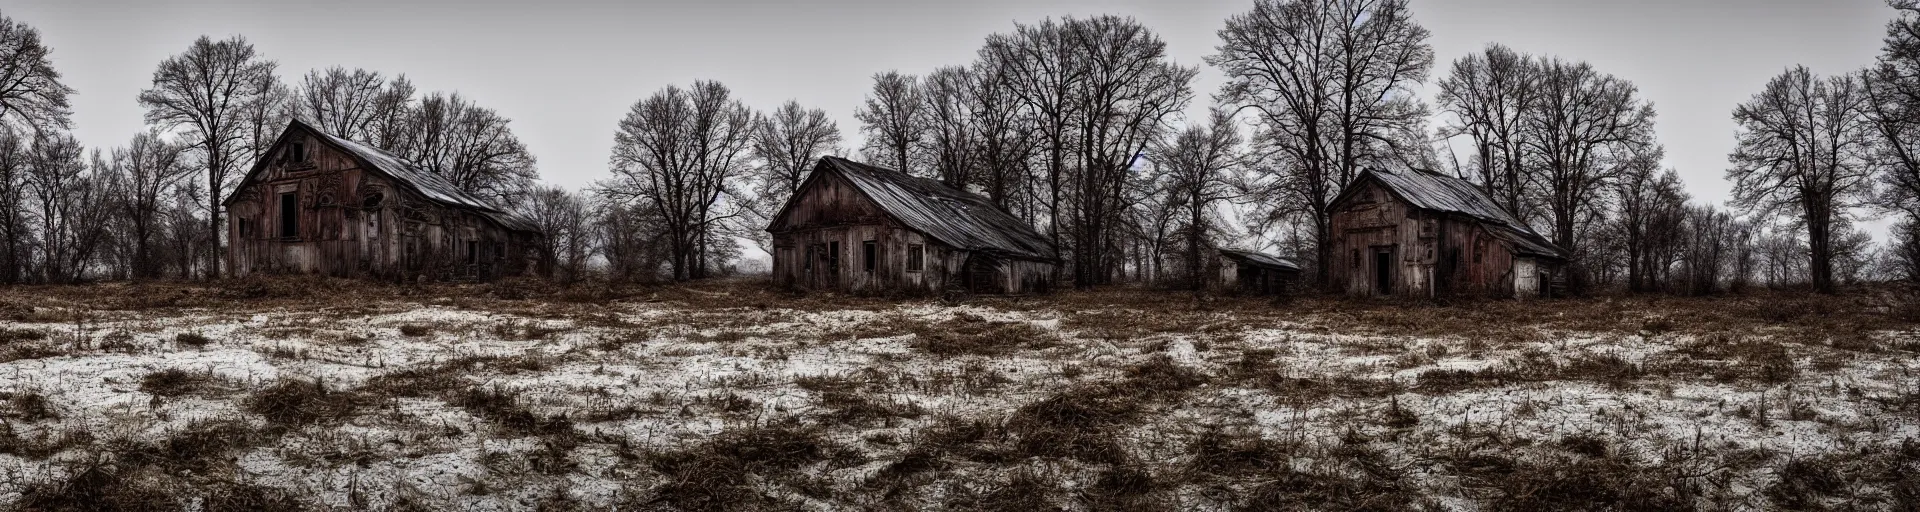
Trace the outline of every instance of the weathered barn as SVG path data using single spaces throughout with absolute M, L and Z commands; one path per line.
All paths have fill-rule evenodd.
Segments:
M 1364 170 L 1330 205 L 1334 256 L 1329 273 L 1333 284 L 1351 295 L 1374 296 L 1392 295 L 1413 296 L 1479 295 L 1498 297 L 1526 297 L 1547 295 L 1553 278 L 1566 258 L 1565 253 L 1500 206 L 1477 186 L 1465 180 L 1429 172 Z
M 946 186 L 940 182 L 835 157 L 825 157 L 766 229 L 773 235 L 773 277 L 777 285 L 797 288 L 861 292 L 962 290 L 985 294 L 1018 294 L 1048 291 L 1058 260 L 1050 243 L 1030 226 L 980 196 Z
M 1220 249 L 1212 287 L 1217 291 L 1261 295 L 1267 295 L 1285 293 L 1288 286 L 1298 281 L 1302 270 L 1297 264 L 1287 259 L 1262 253 L 1227 249 Z
M 348 277 L 362 276 L 395 279 L 487 279 L 525 273 L 536 265 L 539 234 L 534 225 L 455 187 L 452 183 L 394 154 L 326 133 L 298 120 L 293 121 L 224 201 L 228 216 L 228 264 L 235 277 L 255 273 L 309 273 Z

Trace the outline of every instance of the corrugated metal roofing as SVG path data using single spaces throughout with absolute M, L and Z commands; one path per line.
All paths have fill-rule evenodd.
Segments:
M 1499 205 L 1479 187 L 1463 179 L 1418 170 L 1397 172 L 1378 169 L 1370 169 L 1363 172 L 1361 179 L 1371 176 L 1412 205 L 1419 208 L 1463 214 L 1497 226 L 1489 227 L 1494 234 L 1513 243 L 1517 251 L 1524 254 L 1557 258 L 1565 258 L 1565 253 Z
M 485 200 L 464 192 L 445 178 L 424 169 L 416 163 L 387 151 L 331 134 L 296 120 L 293 123 L 373 166 L 376 170 L 408 185 L 429 199 L 445 205 L 475 210 L 507 229 L 522 231 L 539 231 L 534 224 Z
M 1302 269 L 1295 263 L 1287 259 L 1262 253 L 1227 249 L 1221 249 L 1219 253 L 1231 259 L 1271 269 L 1285 271 L 1298 272 Z
M 838 172 L 882 209 L 908 227 L 958 249 L 994 252 L 1009 256 L 1038 260 L 1056 260 L 1055 252 L 1050 242 L 1030 226 L 981 196 L 952 188 L 935 180 L 910 176 L 898 171 L 859 163 L 836 157 L 824 157 L 816 168 L 816 173 L 828 169 Z

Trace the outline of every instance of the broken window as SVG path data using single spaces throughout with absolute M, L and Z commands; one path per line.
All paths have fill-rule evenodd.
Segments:
M 923 270 L 924 266 L 924 246 L 919 244 L 909 244 L 907 252 L 906 272 L 919 272 Z
M 876 269 L 877 263 L 877 246 L 876 241 L 869 240 L 863 242 L 863 254 L 864 270 L 867 272 L 872 272 Z
M 280 224 L 279 237 L 286 239 L 292 239 L 298 236 L 297 194 L 290 192 L 280 194 Z

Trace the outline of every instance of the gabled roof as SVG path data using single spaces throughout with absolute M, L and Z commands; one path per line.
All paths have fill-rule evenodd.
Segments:
M 506 228 L 519 231 L 539 231 L 534 224 L 488 202 L 463 191 L 446 179 L 423 168 L 416 163 L 387 151 L 325 132 L 295 118 L 272 147 L 278 149 L 288 134 L 300 129 L 312 134 L 321 141 L 355 158 L 362 168 L 386 175 L 398 184 L 413 190 L 429 200 L 451 207 L 473 210 Z M 222 204 L 230 203 L 255 175 L 265 168 L 270 159 L 263 156 Z M 271 148 L 266 154 L 275 154 Z
M 880 209 L 905 226 L 957 249 L 989 252 L 1019 258 L 1051 261 L 1057 259 L 1051 243 L 1027 224 L 980 196 L 950 187 L 935 180 L 911 176 L 901 172 L 830 156 L 820 159 L 803 190 L 823 173 L 833 173 L 841 176 Z M 778 226 L 795 202 L 791 200 L 770 226 Z
M 1234 261 L 1256 266 L 1269 270 L 1288 272 L 1300 272 L 1301 268 L 1291 260 L 1263 253 L 1226 249 L 1221 249 L 1219 254 Z
M 1500 206 L 1479 187 L 1463 179 L 1420 170 L 1390 171 L 1379 169 L 1367 169 L 1331 203 L 1337 205 L 1349 199 L 1361 187 L 1353 186 L 1372 178 L 1398 197 L 1417 208 L 1467 215 L 1489 225 L 1489 229 L 1494 235 L 1513 243 L 1516 253 L 1562 259 L 1566 257 L 1565 252 L 1534 231 L 1526 224 Z

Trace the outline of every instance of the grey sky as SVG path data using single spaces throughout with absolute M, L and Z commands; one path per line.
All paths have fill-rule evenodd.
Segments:
M 1218 43 L 1215 33 L 1226 16 L 1249 9 L 1252 0 L 1130 1 L 664 1 L 660 2 L 556 1 L 521 2 L 157 0 L 9 0 L 0 12 L 41 29 L 68 84 L 80 90 L 74 104 L 77 135 L 90 146 L 118 145 L 143 128 L 135 97 L 162 59 L 181 51 L 198 35 L 245 35 L 265 57 L 279 61 L 283 80 L 293 82 L 310 69 L 339 65 L 408 75 L 422 91 L 455 90 L 505 115 L 538 159 L 544 180 L 578 188 L 604 176 L 615 124 L 633 102 L 667 85 L 719 79 L 754 108 L 768 109 L 789 98 L 831 113 L 851 140 L 859 139 L 852 114 L 868 89 L 872 73 L 893 69 L 920 74 L 942 65 L 970 62 L 986 35 L 1049 16 L 1109 13 L 1134 16 L 1162 36 L 1178 63 L 1202 66 L 1191 117 L 1201 115 L 1222 78 L 1200 60 Z M 1496 41 L 1523 51 L 1583 60 L 1636 83 L 1659 110 L 1658 133 L 1697 198 L 1724 200 L 1728 187 L 1722 176 L 1734 137 L 1730 111 L 1788 66 L 1802 63 L 1825 75 L 1853 70 L 1872 62 L 1892 11 L 1880 0 L 1758 1 L 1710 0 L 1413 0 L 1417 18 L 1432 32 L 1439 76 L 1451 61 Z

